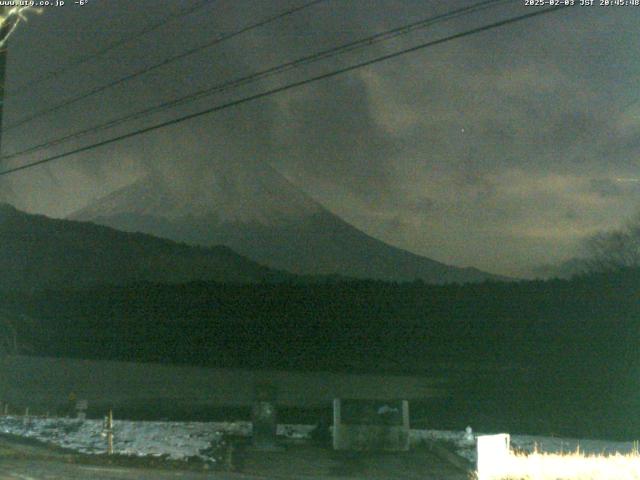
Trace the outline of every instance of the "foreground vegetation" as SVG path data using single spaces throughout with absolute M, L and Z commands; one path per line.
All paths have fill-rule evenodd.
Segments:
M 482 480 L 640 480 L 640 455 L 636 453 L 623 455 L 619 454 L 607 456 L 601 455 L 584 455 L 579 452 L 564 454 L 552 454 L 536 452 L 529 454 L 511 454 L 500 475 L 489 477 L 478 477 Z

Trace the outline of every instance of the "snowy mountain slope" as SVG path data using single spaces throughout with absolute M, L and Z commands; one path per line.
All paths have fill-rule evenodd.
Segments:
M 423 280 L 430 283 L 473 282 L 499 278 L 474 268 L 460 268 L 447 265 L 389 245 L 364 233 L 324 208 L 268 166 L 246 168 L 235 165 L 220 167 L 198 179 L 197 185 L 176 185 L 156 176 L 149 176 L 96 201 L 68 218 L 93 222 L 129 232 L 142 232 L 178 241 L 205 246 L 224 245 L 264 265 L 298 274 L 338 274 L 352 277 L 399 281 Z

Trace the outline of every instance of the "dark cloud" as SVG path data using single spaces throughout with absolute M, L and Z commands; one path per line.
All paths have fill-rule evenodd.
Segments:
M 283 152 L 294 169 L 302 169 L 308 175 L 353 189 L 355 193 L 374 200 L 378 197 L 391 195 L 397 185 L 390 165 L 398 149 L 390 137 L 377 124 L 370 108 L 367 89 L 363 81 L 354 76 L 319 83 L 305 92 L 304 96 L 295 96 L 288 102 L 280 119 L 283 132 L 281 139 Z
M 591 192 L 594 192 L 603 197 L 616 197 L 622 195 L 624 191 L 619 182 L 617 182 L 614 180 L 606 178 L 595 178 L 590 180 L 589 184 Z

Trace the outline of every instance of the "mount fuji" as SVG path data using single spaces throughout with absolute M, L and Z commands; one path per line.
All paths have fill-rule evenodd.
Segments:
M 188 181 L 169 181 L 164 175 L 149 175 L 94 202 L 69 217 L 73 220 L 87 221 L 129 232 L 140 232 L 189 244 L 208 246 L 223 245 L 265 266 L 304 275 L 332 275 L 393 281 L 411 281 L 419 279 L 429 283 L 474 282 L 501 278 L 477 269 L 450 266 L 387 244 L 368 235 L 327 210 L 267 164 L 257 162 L 252 166 L 233 164 L 208 166 L 198 175 L 191 175 Z

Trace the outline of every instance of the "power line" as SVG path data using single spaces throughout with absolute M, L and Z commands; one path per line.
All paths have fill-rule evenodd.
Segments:
M 29 91 L 28 86 L 51 80 L 64 74 L 68 71 L 102 56 L 112 51 L 130 43 L 178 19 L 189 15 L 210 4 L 212 0 L 200 0 L 198 3 L 182 10 L 178 10 L 166 16 L 158 22 L 148 26 L 132 36 L 129 36 L 116 41 L 93 53 L 82 56 L 58 69 L 54 70 L 5 91 L 15 96 L 20 96 Z
M 89 91 L 69 99 L 58 104 L 35 113 L 7 126 L 2 129 L 6 132 L 14 129 L 40 117 L 54 112 L 109 89 L 124 83 L 181 59 L 199 52 L 245 33 L 286 17 L 305 9 L 309 8 L 327 0 L 313 0 L 302 5 L 272 16 L 228 34 L 216 38 L 203 44 L 171 57 L 166 58 L 159 62 L 138 71 L 97 87 Z
M 424 28 L 446 20 L 450 20 L 495 6 L 511 0 L 484 0 L 484 1 L 396 28 L 379 33 L 354 41 L 309 55 L 237 79 L 221 83 L 192 93 L 109 121 L 104 123 L 51 140 L 42 143 L 14 153 L 0 157 L 0 161 L 10 159 L 41 150 L 93 133 L 108 129 L 135 119 L 142 118 L 154 113 L 158 113 L 211 95 L 276 75 L 297 67 L 326 59 L 395 38 L 401 35 L 407 34 L 419 28 Z
M 121 135 L 63 153 L 52 156 L 20 166 L 11 168 L 0 172 L 0 176 L 6 175 L 31 168 L 76 154 L 88 151 L 146 133 L 219 111 L 246 103 L 309 84 L 317 81 L 330 78 L 384 61 L 388 60 L 454 40 L 525 20 L 545 14 L 562 10 L 569 7 L 561 4 L 561 6 L 543 9 L 486 25 L 421 44 L 389 54 L 384 55 L 359 63 L 299 81 L 294 82 L 220 105 L 215 106 L 202 111 L 187 115 L 168 121 Z

